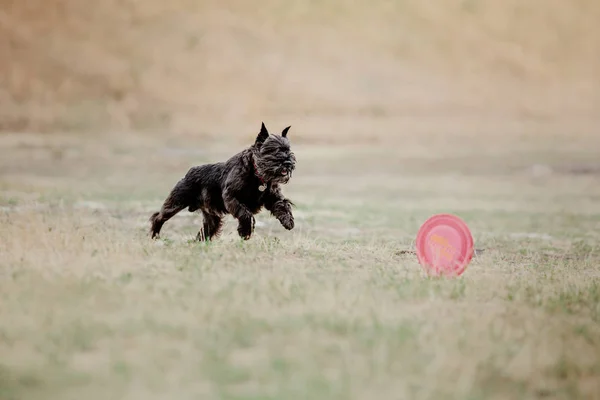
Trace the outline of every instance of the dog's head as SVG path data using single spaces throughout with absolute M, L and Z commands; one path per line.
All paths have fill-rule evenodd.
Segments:
M 296 159 L 294 154 L 290 148 L 290 142 L 287 136 L 290 126 L 286 127 L 280 135 L 269 134 L 263 122 L 260 131 L 253 146 L 253 152 L 256 168 L 258 173 L 264 180 L 268 182 L 284 184 L 288 183 L 296 166 Z

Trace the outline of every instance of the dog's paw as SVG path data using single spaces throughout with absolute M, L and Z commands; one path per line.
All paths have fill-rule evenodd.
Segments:
M 243 232 L 239 229 L 238 230 L 239 236 L 244 240 L 249 240 L 251 237 L 251 233 Z
M 238 231 L 239 236 L 245 240 L 251 239 L 250 238 L 252 233 L 254 221 L 254 220 L 253 216 L 251 218 L 240 220 L 237 231 Z
M 285 214 L 287 215 L 283 215 L 280 219 L 280 222 L 283 227 L 288 230 L 292 230 L 293 229 L 295 225 L 293 216 L 288 214 Z
M 241 226 L 239 227 L 238 228 L 238 232 L 239 236 L 245 240 L 249 240 L 251 236 L 251 230 Z

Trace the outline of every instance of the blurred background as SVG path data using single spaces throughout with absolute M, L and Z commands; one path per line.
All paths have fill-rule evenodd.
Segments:
M 368 1 L 326 0 L 312 1 L 174 0 L 170 1 L 134 0 L 0 0 L 0 131 L 13 133 L 152 134 L 187 137 L 206 141 L 236 141 L 247 143 L 263 121 L 274 131 L 292 124 L 296 143 L 391 143 L 417 135 L 432 134 L 449 138 L 459 137 L 482 138 L 541 134 L 594 135 L 600 113 L 600 3 L 596 0 L 456 0 L 429 2 L 417 0 Z

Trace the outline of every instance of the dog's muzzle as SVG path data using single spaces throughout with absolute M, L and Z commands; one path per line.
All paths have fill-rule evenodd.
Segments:
M 280 172 L 281 176 L 285 177 L 288 181 L 291 176 L 294 169 L 294 165 L 291 161 L 287 161 L 283 163 L 283 166 Z

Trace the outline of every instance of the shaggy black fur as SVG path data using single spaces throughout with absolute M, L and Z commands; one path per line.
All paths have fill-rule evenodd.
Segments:
M 164 202 L 160 211 L 151 215 L 151 237 L 157 239 L 164 223 L 186 207 L 191 212 L 201 210 L 203 217 L 203 225 L 196 239 L 208 241 L 220 234 L 224 215 L 229 214 L 238 220 L 238 234 L 245 240 L 250 239 L 255 225 L 254 216 L 264 207 L 271 212 L 287 230 L 294 229 L 294 218 L 291 210 L 293 203 L 284 197 L 281 191 L 281 185 L 288 183 L 296 166 L 296 157 L 290 149 L 290 143 L 287 134 L 290 127 L 285 128 L 280 135 L 270 135 L 263 123 L 254 144 L 226 161 L 193 167 L 186 174 L 175 186 Z

